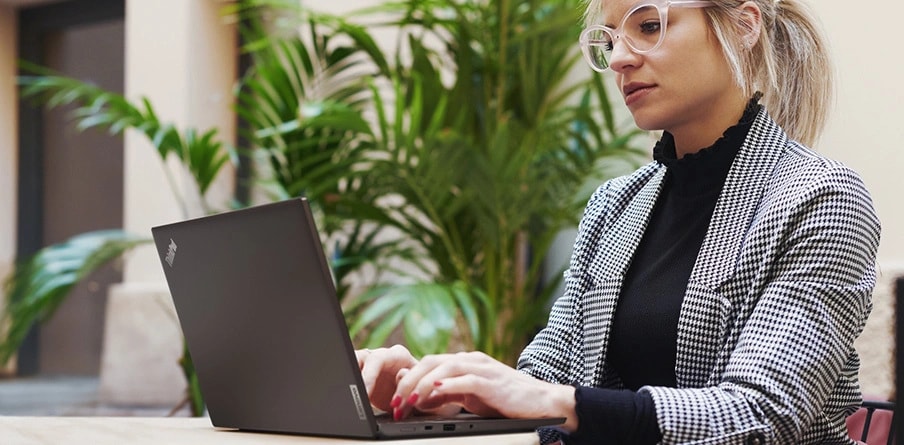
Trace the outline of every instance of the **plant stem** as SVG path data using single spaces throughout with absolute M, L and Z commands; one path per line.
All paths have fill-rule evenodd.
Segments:
M 509 26 L 509 9 L 508 0 L 499 0 L 500 15 L 499 38 L 499 64 L 497 68 L 496 116 L 496 123 L 502 122 L 505 106 L 505 99 L 506 69 Z
M 189 215 L 187 205 L 183 197 L 179 192 L 179 187 L 174 178 L 173 173 L 167 164 L 167 159 L 162 157 L 163 168 L 167 181 L 170 185 L 170 189 L 179 205 L 183 217 L 188 219 Z

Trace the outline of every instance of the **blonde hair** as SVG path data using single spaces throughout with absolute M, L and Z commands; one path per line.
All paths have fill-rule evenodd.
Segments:
M 705 9 L 713 33 L 719 41 L 737 82 L 747 96 L 752 97 L 758 90 L 763 93 L 762 103 L 776 122 L 794 139 L 811 146 L 815 144 L 824 128 L 833 99 L 834 88 L 833 69 L 828 52 L 827 42 L 814 15 L 801 0 L 752 0 L 761 10 L 761 27 L 758 40 L 751 45 L 746 44 L 745 37 L 751 31 L 743 27 L 742 11 L 739 7 L 746 0 L 712 0 L 713 6 Z M 585 18 L 588 23 L 599 23 L 604 0 L 589 0 Z

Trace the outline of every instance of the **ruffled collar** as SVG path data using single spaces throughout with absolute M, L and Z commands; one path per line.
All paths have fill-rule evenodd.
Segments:
M 720 191 L 737 151 L 743 143 L 761 107 L 759 100 L 761 94 L 757 93 L 748 103 L 743 114 L 738 123 L 726 129 L 721 137 L 710 146 L 677 159 L 673 136 L 665 131 L 654 147 L 653 154 L 654 160 L 668 168 L 666 183 L 680 194 L 695 194 L 716 192 Z

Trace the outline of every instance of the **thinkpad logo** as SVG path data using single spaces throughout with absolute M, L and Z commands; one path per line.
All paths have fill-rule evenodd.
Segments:
M 358 416 L 362 420 L 366 420 L 366 414 L 361 396 L 358 390 L 358 386 L 353 384 L 349 385 L 352 397 L 355 404 Z
M 177 249 L 176 243 L 171 239 L 165 259 L 165 261 L 170 265 L 168 266 L 173 267 L 173 265 Z

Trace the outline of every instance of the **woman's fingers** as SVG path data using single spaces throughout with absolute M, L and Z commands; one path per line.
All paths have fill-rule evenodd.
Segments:
M 416 408 L 426 410 L 432 410 L 437 409 L 446 404 L 454 404 L 464 407 L 470 411 L 475 412 L 472 406 L 468 406 L 473 400 L 475 394 L 488 395 L 485 389 L 486 379 L 472 374 L 466 374 L 455 377 L 447 377 L 438 379 L 434 381 L 427 396 L 421 399 Z
M 364 349 L 356 351 L 356 355 L 364 384 L 372 405 L 383 411 L 390 411 L 391 396 L 396 392 L 397 377 L 400 371 L 414 366 L 417 362 L 407 349 L 401 346 L 392 346 L 394 347 L 370 350 Z
M 362 349 L 354 351 L 358 362 L 359 369 L 363 368 L 365 362 L 367 358 L 371 353 L 372 351 L 369 349 Z
M 406 418 L 414 409 L 432 411 L 448 404 L 461 404 L 476 397 L 481 391 L 480 385 L 487 386 L 487 381 L 502 371 L 512 369 L 480 353 L 459 353 L 424 357 L 413 369 L 399 375 L 396 392 L 393 398 L 395 404 L 393 412 L 396 418 Z M 449 379 L 461 379 L 451 391 L 437 390 Z
M 410 369 L 402 370 L 397 374 L 395 393 L 391 402 L 393 417 L 397 420 L 408 417 L 412 412 L 423 394 L 418 386 L 422 384 L 424 377 L 447 360 L 448 355 L 433 355 L 424 357 L 416 366 Z
M 426 356 L 418 362 L 386 351 L 374 350 L 365 361 L 362 373 L 366 373 L 373 363 L 379 363 L 383 372 L 378 373 L 374 386 L 376 392 L 370 396 L 373 404 L 386 411 L 390 411 L 397 420 L 407 417 L 416 411 L 447 414 L 459 411 L 462 407 L 473 413 L 485 416 L 498 416 L 514 418 L 541 417 L 566 417 L 565 427 L 570 430 L 576 428 L 577 420 L 574 410 L 574 388 L 567 385 L 559 385 L 539 380 L 518 371 L 482 353 L 475 352 Z M 394 357 L 401 361 L 382 361 L 388 357 Z M 377 361 L 383 354 L 387 355 Z
M 434 380 L 431 395 L 423 401 L 424 407 L 437 406 L 448 403 L 454 403 L 475 414 L 490 417 L 502 416 L 507 401 L 506 397 L 500 395 L 512 388 L 502 388 L 505 379 L 510 379 L 505 372 L 507 368 L 491 369 L 478 365 L 474 369 L 479 369 L 483 373 L 468 373 L 440 378 Z

